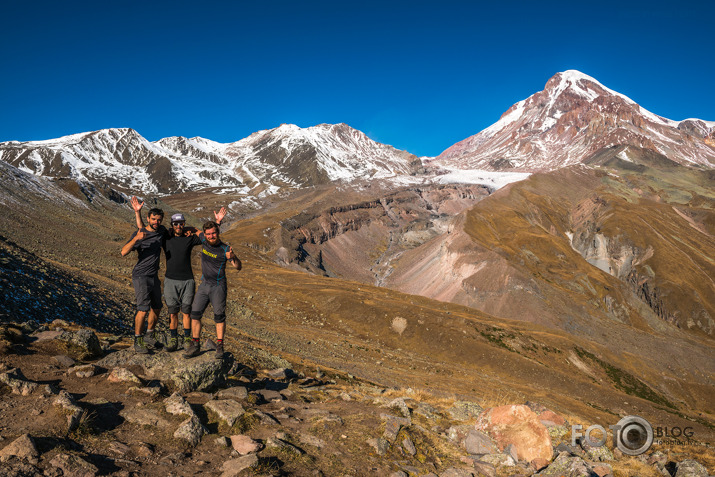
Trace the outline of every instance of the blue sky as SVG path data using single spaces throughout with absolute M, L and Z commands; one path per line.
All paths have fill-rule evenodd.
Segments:
M 715 2 L 500 2 L 415 1 L 314 2 L 308 1 L 234 2 L 141 1 L 129 0 L 122 2 L 12 1 L 1 4 L 0 55 L 0 141 L 46 139 L 109 127 L 132 127 L 152 142 L 166 136 L 200 136 L 221 142 L 231 142 L 287 122 L 306 127 L 322 123 L 346 123 L 380 141 L 422 156 L 432 156 L 495 122 L 512 104 L 542 89 L 552 74 L 569 69 L 580 70 L 659 115 L 676 120 L 692 117 L 715 121 L 714 73 L 712 20 L 715 16 Z

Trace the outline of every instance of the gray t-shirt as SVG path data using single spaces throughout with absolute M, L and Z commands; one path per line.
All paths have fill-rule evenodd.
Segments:
M 158 274 L 161 252 L 164 246 L 165 241 L 168 236 L 168 231 L 165 227 L 160 225 L 156 231 L 145 228 L 140 229 L 146 234 L 143 239 L 136 242 L 132 250 L 137 250 L 138 254 L 138 260 L 132 272 L 132 277 L 150 277 Z M 137 234 L 136 230 L 130 238 L 130 242 Z

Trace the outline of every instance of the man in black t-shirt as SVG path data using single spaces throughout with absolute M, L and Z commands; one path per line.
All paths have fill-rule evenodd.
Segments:
M 216 325 L 217 347 L 215 354 L 215 359 L 222 359 L 224 355 L 225 319 L 225 314 L 227 294 L 226 271 L 227 264 L 231 264 L 236 270 L 241 270 L 241 263 L 234 253 L 231 247 L 220 240 L 219 233 L 219 225 L 215 222 L 209 221 L 204 224 L 203 233 L 198 235 L 203 245 L 201 252 L 202 281 L 198 289 L 191 309 L 192 341 L 184 356 L 188 358 L 196 356 L 200 353 L 200 335 L 202 326 L 201 321 L 202 315 L 210 302 L 212 306 Z
M 132 272 L 132 280 L 135 291 L 137 310 L 135 317 L 134 336 L 134 348 L 136 352 L 144 354 L 148 353 L 148 349 L 143 332 L 144 321 L 147 320 L 147 330 L 146 341 L 151 344 L 155 343 L 154 331 L 162 305 L 161 296 L 161 288 L 158 276 L 161 251 L 169 232 L 161 224 L 164 214 L 161 209 L 154 208 L 149 211 L 147 218 L 149 225 L 141 228 L 133 233 L 130 239 L 121 249 L 121 255 L 125 256 L 136 249 L 138 253 L 138 260 Z
M 178 314 L 180 310 L 183 315 L 184 336 L 182 341 L 185 349 L 189 347 L 191 340 L 191 322 L 190 313 L 195 290 L 195 285 L 191 261 L 191 252 L 194 247 L 202 243 L 198 236 L 193 234 L 199 231 L 192 227 L 185 227 L 185 218 L 180 212 L 171 216 L 171 229 L 164 242 L 164 248 L 166 260 L 166 268 L 164 284 L 164 295 L 170 319 L 169 330 L 170 335 L 166 348 L 167 352 L 177 350 L 179 344 L 178 333 Z M 144 225 L 140 212 L 144 204 L 134 197 L 130 200 L 135 211 L 137 228 L 141 229 Z M 226 209 L 222 208 L 218 213 L 214 212 L 215 220 L 220 224 L 226 214 Z

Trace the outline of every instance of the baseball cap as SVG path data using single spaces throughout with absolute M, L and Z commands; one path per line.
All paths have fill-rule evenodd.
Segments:
M 171 222 L 185 222 L 185 218 L 183 214 L 179 213 L 175 214 L 174 213 L 171 217 Z

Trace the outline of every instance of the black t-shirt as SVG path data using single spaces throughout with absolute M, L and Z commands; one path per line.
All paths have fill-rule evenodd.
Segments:
M 191 252 L 193 247 L 202 243 L 199 237 L 195 235 L 185 236 L 178 236 L 170 235 L 165 242 L 166 268 L 165 276 L 170 279 L 177 280 L 188 280 L 194 278 L 191 263 Z
M 200 233 L 198 236 L 203 246 L 201 254 L 202 275 L 202 279 L 205 283 L 212 284 L 218 284 L 225 283 L 226 276 L 225 272 L 227 260 L 226 255 L 230 247 L 221 241 L 215 246 L 210 245 L 206 240 L 204 234 Z
M 159 268 L 161 251 L 164 246 L 165 240 L 169 235 L 168 231 L 165 227 L 160 225 L 156 231 L 145 228 L 140 229 L 146 234 L 143 239 L 136 242 L 132 250 L 137 250 L 138 254 L 138 260 L 132 272 L 132 277 L 149 277 L 157 275 Z M 130 238 L 129 243 L 137 234 L 136 230 Z

